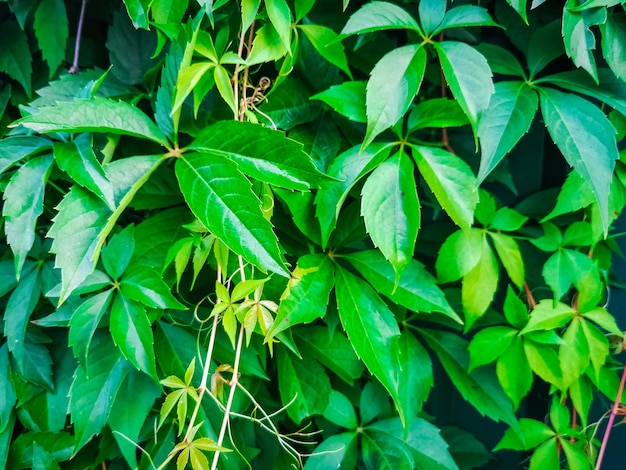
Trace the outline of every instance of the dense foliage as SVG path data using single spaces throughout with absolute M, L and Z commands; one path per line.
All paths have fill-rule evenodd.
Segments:
M 618 392 L 622 367 L 610 352 L 624 349 L 623 333 L 606 307 L 612 280 L 612 253 L 617 250 L 613 225 L 626 202 L 626 154 L 618 150 L 626 128 L 626 3 L 606 0 L 532 1 L 358 0 L 126 0 L 122 1 L 4 0 L 0 2 L 0 188 L 3 193 L 0 280 L 0 467 L 11 469 L 106 468 L 321 469 L 340 468 L 453 470 L 503 465 L 503 455 L 530 469 L 591 469 L 597 460 L 606 417 L 590 416 L 591 403 L 608 413 Z M 480 425 L 469 430 L 445 411 L 468 402 Z M 495 442 L 479 431 L 493 421 L 504 423 Z M 529 414 L 528 399 L 541 394 L 543 411 Z

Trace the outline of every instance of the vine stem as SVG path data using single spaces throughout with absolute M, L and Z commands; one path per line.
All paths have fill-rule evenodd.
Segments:
M 608 441 L 609 437 L 621 399 L 623 392 L 626 380 L 626 365 L 624 365 L 623 371 L 620 384 L 609 418 L 601 446 L 596 463 L 595 470 L 600 470 L 601 465 Z
M 79 16 L 79 20 L 77 30 L 75 44 L 74 56 L 72 65 L 69 70 L 69 74 L 75 74 L 79 72 L 79 61 L 80 45 L 85 13 L 87 0 L 82 0 L 81 8 Z

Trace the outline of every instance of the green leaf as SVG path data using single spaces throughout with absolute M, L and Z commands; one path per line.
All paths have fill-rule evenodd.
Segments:
M 362 450 L 362 457 L 367 469 L 388 469 L 409 470 L 414 468 L 413 460 L 409 451 L 400 439 L 395 436 L 385 433 L 369 430 L 362 434 L 361 444 Z
M 363 365 L 356 355 L 353 347 L 343 333 L 337 330 L 329 331 L 327 328 L 314 325 L 310 325 L 305 329 L 295 329 L 298 343 L 303 351 L 308 350 L 308 355 L 313 357 L 347 383 L 351 384 L 362 375 L 363 369 Z
M 487 109 L 491 96 L 495 92 L 492 80 L 492 74 L 486 59 L 475 49 L 463 43 L 451 41 L 443 41 L 434 45 L 437 52 L 445 79 L 453 95 L 467 116 L 473 129 L 476 133 L 479 113 Z
M 507 2 L 520 16 L 525 23 L 528 24 L 526 8 L 527 8 L 527 0 L 507 0 Z
M 105 173 L 93 150 L 93 144 L 91 135 L 87 134 L 82 134 L 71 142 L 56 142 L 54 145 L 54 154 L 55 160 L 60 168 L 68 173 L 71 178 L 77 183 L 95 194 L 103 200 L 111 210 L 115 209 L 114 195 L 112 186 Z
M 549 439 L 539 446 L 534 452 L 530 460 L 529 470 L 539 470 L 547 468 L 557 468 L 560 464 L 560 457 L 556 439 Z
M 443 19 L 433 34 L 436 34 L 446 29 L 479 26 L 499 26 L 491 17 L 486 8 L 474 5 L 461 5 L 448 11 Z
M 0 71 L 7 73 L 10 77 L 19 82 L 29 97 L 31 94 L 32 56 L 28 42 L 27 36 L 18 23 L 14 21 L 6 21 L 0 25 L 3 33 L 0 37 Z
M 304 190 L 319 186 L 324 174 L 319 172 L 307 154 L 303 150 L 303 145 L 296 141 L 288 138 L 281 132 L 250 123 L 233 121 L 221 121 L 204 129 L 189 147 L 193 149 L 209 154 L 215 157 L 220 156 L 226 157 L 236 163 L 240 171 L 244 174 L 268 183 L 289 189 Z M 183 161 L 188 157 L 184 154 Z
M 110 321 L 111 336 L 125 357 L 138 369 L 144 372 L 158 381 L 157 375 L 154 348 L 154 340 L 150 322 L 146 313 L 145 307 L 122 294 L 118 294 L 113 301 L 111 308 Z
M 528 362 L 533 372 L 545 381 L 559 388 L 562 388 L 563 375 L 557 353 L 553 346 L 526 340 L 524 343 L 524 348 Z
M 289 416 L 297 425 L 304 419 L 316 414 L 322 414 L 328 406 L 331 392 L 330 380 L 319 363 L 306 355 L 301 359 L 295 358 L 282 348 L 277 353 L 279 385 L 279 391 L 283 405 L 291 404 L 286 409 Z
M 524 69 L 515 55 L 510 51 L 502 47 L 487 43 L 483 43 L 476 46 L 476 49 L 486 58 L 493 73 L 504 75 L 508 75 L 517 77 L 526 78 L 526 74 Z M 506 82 L 498 82 L 502 84 Z
M 321 254 L 309 254 L 301 257 L 298 261 L 297 266 L 291 275 L 286 289 L 282 295 L 281 300 L 272 329 L 268 333 L 268 337 L 273 337 L 282 331 L 297 324 L 310 322 L 325 315 L 331 290 L 334 284 L 334 269 L 333 264 L 328 256 Z
M 338 39 L 339 37 L 333 30 L 327 27 L 319 25 L 298 25 L 298 29 L 304 32 L 311 43 L 322 57 L 346 73 L 350 77 L 352 76 L 349 67 L 344 47 Z
M 454 460 L 461 463 L 463 469 L 479 468 L 483 466 L 493 459 L 491 452 L 487 450 L 484 444 L 474 435 L 455 426 L 443 426 L 440 433 L 449 446 L 449 451 Z
M 626 16 L 614 12 L 608 15 L 606 23 L 599 26 L 602 33 L 602 48 L 603 56 L 609 66 L 616 76 L 622 80 L 626 80 L 626 62 L 624 58 L 626 55 Z
M 132 21 L 134 28 L 149 29 L 148 12 L 148 4 L 149 4 L 147 0 L 125 0 L 124 3 L 126 7 L 128 15 Z
M 35 241 L 35 231 L 38 217 L 42 214 L 45 188 L 53 163 L 52 155 L 47 154 L 39 157 L 32 158 L 15 173 L 6 187 L 3 196 L 4 201 L 3 212 L 5 219 L 5 231 L 7 238 L 7 242 L 11 247 L 14 257 L 16 277 L 19 279 L 26 258 Z
M 14 385 L 11 377 L 12 371 L 9 361 L 9 351 L 6 341 L 0 348 L 0 433 L 3 433 L 8 429 L 16 400 L 16 394 Z M 1 457 L 0 459 L 0 463 L 2 463 Z
M 420 223 L 420 208 L 414 175 L 414 167 L 409 157 L 402 151 L 395 155 L 381 164 L 369 175 L 361 191 L 361 212 L 364 218 L 366 228 L 375 246 L 379 248 L 385 257 L 393 265 L 397 281 L 412 259 Z
M 554 20 L 534 32 L 528 45 L 528 49 L 526 55 L 530 76 L 533 77 L 539 72 L 543 70 L 548 64 L 565 53 L 562 40 L 561 31 L 561 21 Z
M 365 4 L 351 16 L 341 32 L 341 36 L 345 36 L 383 30 L 396 29 L 408 29 L 420 32 L 420 28 L 415 19 L 405 10 L 400 7 L 390 3 L 381 1 L 374 1 Z
M 406 435 L 404 442 L 413 457 L 415 468 L 420 468 L 432 470 L 457 470 L 459 468 L 451 456 L 448 448 L 448 444 L 440 434 L 441 430 L 431 423 L 421 418 L 416 417 L 412 420 L 411 424 L 405 427 L 398 418 L 392 418 L 379 421 L 367 427 L 381 431 L 397 438 L 402 435 Z
M 528 321 L 528 311 L 527 307 L 515 293 L 509 284 L 503 308 L 506 320 L 513 326 L 518 329 L 524 328 Z
M 34 26 L 39 46 L 42 51 L 43 58 L 48 63 L 49 69 L 49 77 L 52 78 L 59 66 L 64 60 L 69 32 L 68 21 L 64 0 L 42 0 L 35 13 Z
M 280 251 L 277 238 L 273 232 L 271 225 L 263 215 L 258 197 L 253 193 L 251 183 L 238 169 L 237 165 L 226 158 L 212 153 L 185 153 L 177 160 L 175 169 L 178 181 L 186 201 L 196 216 L 212 233 L 232 250 L 257 266 L 288 277 L 284 259 Z
M 291 35 L 291 28 L 293 20 L 291 12 L 287 3 L 285 0 L 265 0 L 265 3 L 267 14 L 271 23 L 274 27 L 280 38 L 285 49 L 289 52 L 291 41 L 290 39 Z
M 347 432 L 333 435 L 326 439 L 315 448 L 305 462 L 304 470 L 325 470 L 331 468 L 339 468 L 344 465 L 347 468 L 354 468 L 356 462 L 357 432 Z
M 28 432 L 18 436 L 12 444 L 9 455 L 9 469 L 38 468 L 33 465 L 33 461 L 40 457 L 51 458 L 57 462 L 62 462 L 70 459 L 74 448 L 73 443 L 73 436 L 68 432 Z M 38 458 L 33 454 L 38 453 Z
M 62 131 L 73 132 L 106 132 L 132 136 L 153 141 L 164 146 L 168 145 L 167 139 L 161 130 L 137 107 L 125 102 L 95 97 L 91 99 L 78 99 L 70 103 L 59 103 L 54 106 L 39 107 L 38 113 L 23 118 L 15 122 L 10 126 L 15 127 L 19 125 L 40 133 L 45 133 Z
M 337 266 L 336 275 L 336 293 L 338 309 L 341 322 L 357 354 L 362 360 L 368 369 L 380 382 L 387 390 L 395 402 L 401 416 L 406 423 L 409 404 L 400 401 L 397 363 L 398 357 L 398 345 L 396 337 L 401 334 L 392 312 L 371 288 L 364 282 L 343 268 Z
M 490 228 L 505 231 L 515 231 L 520 229 L 529 218 L 508 207 L 501 207 L 496 212 L 493 218 L 489 224 Z
M 481 145 L 481 158 L 478 176 L 478 183 L 482 182 L 498 164 L 513 148 L 524 134 L 528 132 L 537 110 L 538 102 L 536 93 L 522 82 L 500 82 L 495 85 L 495 92 L 489 103 L 489 107 L 482 113 L 478 127 L 478 134 Z
M 599 372 L 602 366 L 604 365 L 609 354 L 609 342 L 606 336 L 593 324 L 587 321 L 581 320 L 579 324 L 588 345 L 590 359 L 597 376 L 599 377 Z
M 110 288 L 109 290 L 96 294 L 87 298 L 74 312 L 70 320 L 68 345 L 73 348 L 74 354 L 83 368 L 88 368 L 89 351 L 92 339 L 103 316 L 108 309 L 113 292 Z
M 172 295 L 168 286 L 158 273 L 143 266 L 139 266 L 127 271 L 122 278 L 120 284 L 120 289 L 124 296 L 139 302 L 148 307 L 152 308 L 185 310 L 187 308 L 182 304 Z
M 426 270 L 422 264 L 416 260 L 411 260 L 396 284 L 394 270 L 377 249 L 369 251 L 357 252 L 341 256 L 350 262 L 358 271 L 376 290 L 396 303 L 416 312 L 438 312 L 443 313 L 457 322 L 462 323 L 459 317 L 449 304 L 443 292 L 437 284 L 435 279 Z
M 563 39 L 566 53 L 572 60 L 577 67 L 580 67 L 587 71 L 594 79 L 597 83 L 598 79 L 595 60 L 593 55 L 596 45 L 595 37 L 592 31 L 588 28 L 593 25 L 589 23 L 590 15 L 585 12 L 575 12 L 566 7 L 563 12 L 562 31 Z
M 484 241 L 484 235 L 482 231 L 478 229 L 473 229 L 468 231 L 458 230 L 450 235 L 444 242 L 440 249 L 435 266 L 437 273 L 440 282 L 444 283 L 457 280 L 468 273 L 478 264 L 481 259 Z
M 131 369 L 131 364 L 122 357 L 119 350 L 104 336 L 94 343 L 90 353 L 88 369 L 79 365 L 70 392 L 70 407 L 71 417 L 75 432 L 75 445 L 74 454 L 80 450 L 93 436 L 100 432 L 106 423 L 114 403 L 115 398 L 126 376 Z
M 129 466 L 136 469 L 138 465 L 135 442 L 140 442 L 140 432 L 150 413 L 156 399 L 161 395 L 161 391 L 154 381 L 144 374 L 131 369 L 118 391 L 108 419 L 108 424 L 111 428 L 117 443 Z
M 367 129 L 362 148 L 370 144 L 376 136 L 399 121 L 406 112 L 419 90 L 424 75 L 426 62 L 426 53 L 422 45 L 408 45 L 392 50 L 380 59 L 372 71 L 367 84 L 366 97 Z
M 366 83 L 362 81 L 347 81 L 338 85 L 334 85 L 327 90 L 316 94 L 309 98 L 313 100 L 321 100 L 327 104 L 340 114 L 353 121 L 358 122 L 367 122 L 366 107 L 365 108 L 366 94 Z
M 280 36 L 272 24 L 264 24 L 255 34 L 252 50 L 246 60 L 248 65 L 260 64 L 266 62 L 276 61 L 288 54 L 289 50 L 284 45 Z
M 583 254 L 569 249 L 564 249 L 553 254 L 546 262 L 542 271 L 542 275 L 554 293 L 555 300 L 560 300 L 567 292 L 572 285 L 582 285 L 580 281 L 588 271 L 592 270 L 592 260 Z
M 496 250 L 496 252 L 508 275 L 516 286 L 521 289 L 525 279 L 525 269 L 521 252 L 516 240 L 512 237 L 501 233 L 489 232 L 490 237 Z
M 573 309 L 568 305 L 561 303 L 554 304 L 552 300 L 545 299 L 539 302 L 531 312 L 529 321 L 525 328 L 521 331 L 521 334 L 526 334 L 534 331 L 554 329 L 560 328 L 564 325 L 576 315 Z
M 290 131 L 301 124 L 318 121 L 321 110 L 319 106 L 312 105 L 309 99 L 311 92 L 308 86 L 301 80 L 287 76 L 268 94 L 266 102 L 258 108 L 260 121 L 268 121 L 267 127 L 278 128 L 286 131 Z M 291 135 L 289 139 L 294 139 Z
M 21 159 L 48 148 L 53 144 L 50 141 L 44 138 L 33 136 L 16 136 L 3 138 L 0 142 L 0 173 L 3 173 Z
M 518 332 L 516 329 L 504 326 L 495 326 L 482 329 L 474 336 L 469 345 L 470 360 L 469 365 L 470 372 L 477 367 L 494 362 L 506 351 L 515 339 Z
M 608 229 L 608 195 L 614 167 L 618 154 L 615 138 L 615 130 L 601 110 L 588 101 L 573 94 L 566 94 L 562 92 L 547 88 L 541 90 L 541 109 L 550 135 L 568 162 L 584 179 L 591 187 L 599 205 L 605 233 Z
M 436 128 L 457 127 L 469 124 L 467 117 L 456 101 L 445 98 L 433 98 L 421 102 L 414 107 L 409 116 L 407 124 L 408 132 L 411 133 L 424 128 L 432 127 Z
M 358 422 L 354 407 L 348 398 L 343 394 L 335 390 L 331 390 L 327 407 L 323 414 L 326 419 L 339 426 L 352 430 L 357 430 Z
M 518 408 L 521 401 L 530 391 L 533 381 L 532 371 L 525 353 L 522 340 L 516 336 L 509 346 L 498 359 L 496 369 L 498 379 L 504 391 L 509 397 L 513 403 L 514 409 Z
M 476 180 L 470 168 L 463 160 L 443 149 L 423 146 L 413 146 L 413 155 L 417 163 L 418 168 L 439 203 L 454 222 L 463 229 L 469 229 L 473 221 L 474 209 L 478 201 L 478 193 L 476 189 Z
M 442 21 L 446 13 L 446 0 L 424 0 L 419 3 L 418 8 L 418 13 L 421 26 L 423 31 L 426 35 L 430 35 L 435 31 Z
M 528 450 L 533 448 L 555 435 L 555 431 L 542 422 L 534 419 L 526 418 L 521 418 L 519 422 L 519 429 L 513 428 L 507 429 L 503 437 L 493 450 L 505 449 L 520 450 Z
M 621 335 L 623 333 L 617 324 L 615 317 L 609 313 L 606 309 L 602 308 L 597 308 L 592 310 L 582 313 L 582 316 L 587 319 L 594 321 L 595 323 L 609 332 L 617 335 Z
M 108 243 L 102 250 L 102 260 L 106 271 L 114 280 L 118 280 L 122 275 L 128 266 L 133 254 L 135 245 L 134 232 L 134 226 L 131 224 L 121 231 L 111 237 Z
M 501 388 L 494 374 L 486 368 L 480 368 L 468 374 L 469 359 L 468 344 L 466 340 L 454 334 L 440 331 L 420 329 L 420 333 L 430 348 L 434 351 L 441 362 L 446 372 L 464 399 L 468 401 L 482 415 L 486 415 L 497 421 L 503 421 L 512 426 L 517 426 L 517 420 L 513 412 L 512 404 Z
M 573 382 L 583 375 L 589 364 L 590 360 L 590 351 L 585 332 L 581 326 L 584 321 L 578 317 L 574 317 L 563 335 L 564 344 L 559 347 L 559 358 L 563 375 L 563 381 L 562 385 L 565 389 Z
M 335 179 L 323 181 L 315 198 L 316 210 L 316 215 L 320 222 L 322 238 L 322 248 L 326 247 L 330 236 L 336 225 L 340 210 L 350 191 L 356 182 L 387 158 L 391 149 L 390 144 L 374 144 L 360 152 L 360 146 L 352 147 L 336 157 L 328 170 L 328 175 Z
M 406 425 L 409 427 L 414 419 L 422 411 L 422 407 L 426 400 L 434 384 L 432 364 L 430 357 L 426 350 L 407 328 L 402 333 L 398 341 L 399 383 L 399 389 L 400 401 L 408 406 L 407 417 L 408 417 Z

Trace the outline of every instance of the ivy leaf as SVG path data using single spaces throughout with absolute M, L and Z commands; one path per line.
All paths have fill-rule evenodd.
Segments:
M 284 259 L 280 251 L 277 238 L 273 231 L 270 223 L 263 215 L 258 197 L 253 193 L 251 183 L 238 169 L 235 163 L 224 157 L 210 153 L 185 153 L 177 160 L 175 168 L 180 187 L 187 203 L 196 216 L 212 233 L 232 250 L 257 266 L 288 277 Z
M 285 0 L 266 0 L 265 3 L 266 9 L 269 19 L 279 36 L 283 45 L 287 51 L 290 51 L 290 44 L 291 28 L 293 20 L 291 12 L 287 3 Z
M 7 73 L 10 77 L 19 82 L 29 97 L 31 94 L 32 56 L 28 42 L 27 36 L 18 23 L 14 21 L 7 21 L 0 25 L 3 33 L 0 37 L 0 71 Z
M 371 287 L 345 269 L 337 266 L 336 275 L 336 293 L 338 309 L 341 322 L 356 352 L 368 369 L 381 383 L 387 390 L 393 399 L 404 422 L 408 419 L 406 414 L 410 408 L 409 404 L 402 402 L 399 392 L 398 361 L 398 348 L 397 337 L 400 333 L 398 326 L 392 313 Z
M 613 13 L 608 15 L 606 23 L 599 26 L 602 33 L 602 48 L 603 56 L 609 66 L 616 76 L 626 82 L 626 61 L 623 59 L 626 55 L 626 16 Z
M 221 121 L 203 130 L 189 147 L 200 152 L 226 157 L 236 163 L 242 173 L 273 185 L 295 190 L 306 190 L 314 187 L 318 187 L 324 175 L 317 170 L 309 155 L 304 152 L 302 144 L 286 137 L 282 132 L 245 122 L 240 122 L 232 121 Z
M 443 41 L 434 45 L 437 52 L 445 79 L 452 93 L 467 116 L 474 131 L 476 133 L 479 114 L 487 108 L 494 89 L 491 70 L 484 56 L 475 49 L 463 43 L 451 41 Z
M 42 0 L 35 13 L 34 22 L 34 26 L 37 39 L 40 48 L 44 59 L 48 63 L 49 69 L 49 77 L 52 78 L 59 66 L 64 61 L 69 32 L 68 21 L 64 0 Z
M 468 165 L 458 157 L 445 150 L 433 147 L 419 146 L 415 145 L 413 154 L 420 172 L 439 203 L 453 221 L 460 227 L 465 230 L 469 229 L 473 221 L 474 209 L 478 201 L 478 194 L 475 177 Z
M 466 331 L 470 328 L 473 323 L 484 314 L 491 303 L 493 299 L 497 289 L 499 277 L 499 273 L 497 261 L 490 247 L 486 237 L 483 237 L 480 259 L 476 265 L 468 272 L 463 276 L 462 291 L 462 298 L 464 311 L 466 315 Z
M 512 237 L 501 233 L 488 232 L 499 258 L 505 269 L 508 275 L 516 286 L 521 289 L 525 278 L 525 270 L 522 255 L 516 240 Z
M 496 368 L 498 379 L 503 389 L 513 403 L 514 409 L 518 408 L 521 401 L 530 391 L 533 381 L 532 371 L 525 353 L 522 340 L 516 336 L 502 355 L 498 358 Z
M 615 130 L 604 114 L 599 108 L 588 101 L 574 94 L 567 94 L 553 89 L 541 88 L 541 109 L 550 135 L 568 162 L 584 179 L 592 189 L 599 205 L 605 235 L 608 229 L 609 217 L 608 197 L 615 161 L 618 157 L 618 153 L 615 136 Z
M 482 254 L 482 249 L 484 241 L 484 236 L 478 228 L 467 231 L 458 230 L 450 235 L 444 242 L 440 249 L 435 266 L 436 268 L 439 281 L 443 283 L 457 280 L 472 270 L 480 261 Z
M 367 84 L 366 97 L 367 129 L 362 148 L 367 147 L 377 135 L 393 125 L 404 115 L 418 92 L 424 75 L 426 62 L 426 53 L 422 45 L 408 45 L 392 50 L 379 60 L 372 71 Z
M 528 131 L 538 108 L 538 99 L 536 93 L 522 82 L 498 82 L 495 86 L 495 92 L 490 101 L 489 106 L 482 114 L 478 127 L 478 135 L 481 145 L 481 160 L 477 179 L 480 184 L 498 164 L 513 148 L 524 134 Z
M 331 468 L 341 468 L 342 465 L 346 468 L 354 468 L 356 464 L 357 432 L 346 432 L 333 435 L 329 437 L 319 444 L 312 452 L 305 462 L 304 470 L 323 470 Z
M 146 306 L 153 308 L 186 310 L 185 306 L 175 299 L 167 285 L 158 273 L 142 266 L 127 270 L 120 282 L 120 291 L 127 297 L 136 301 L 140 302 Z
M 346 396 L 340 392 L 332 389 L 330 396 L 328 405 L 324 412 L 324 417 L 333 423 L 348 429 L 357 429 L 358 425 L 358 421 L 354 406 Z
M 70 320 L 68 345 L 73 348 L 74 354 L 83 368 L 88 368 L 87 360 L 89 356 L 89 351 L 92 339 L 101 320 L 107 310 L 110 303 L 113 291 L 111 288 L 105 291 L 89 297 L 74 311 Z
M 560 328 L 573 318 L 576 314 L 570 306 L 559 302 L 555 306 L 551 300 L 546 299 L 539 302 L 531 313 L 529 321 L 525 328 L 522 329 L 521 334 L 525 334 L 540 330 L 548 330 Z
M 413 16 L 400 7 L 391 3 L 380 1 L 374 1 L 365 4 L 351 16 L 341 32 L 341 36 L 345 36 L 383 30 L 396 29 L 406 29 L 413 30 L 419 33 L 420 28 Z
M 420 129 L 431 127 L 440 128 L 464 126 L 469 123 L 467 117 L 456 101 L 445 98 L 433 98 L 418 103 L 412 110 L 409 116 L 407 124 L 408 132 L 414 132 Z
M 321 100 L 333 108 L 336 112 L 349 119 L 356 122 L 367 122 L 366 107 L 365 108 L 366 94 L 366 83 L 362 81 L 347 81 L 338 85 L 334 85 L 327 90 L 316 94 L 310 97 L 311 100 Z
M 418 6 L 418 13 L 420 22 L 423 32 L 427 35 L 435 34 L 434 32 L 446 15 L 446 0 L 426 0 L 420 2 Z
M 452 333 L 440 331 L 421 329 L 420 333 L 429 346 L 436 354 L 448 375 L 465 400 L 469 401 L 481 415 L 486 415 L 497 421 L 503 421 L 514 427 L 518 427 L 517 420 L 513 412 L 511 401 L 504 393 L 494 374 L 485 368 L 475 370 L 472 374 L 468 374 L 469 358 L 467 341 Z
M 137 107 L 125 102 L 95 97 L 91 99 L 80 99 L 67 103 L 58 103 L 54 106 L 47 106 L 39 108 L 37 113 L 23 118 L 13 123 L 10 127 L 22 126 L 40 133 L 45 133 L 62 131 L 73 132 L 106 132 L 133 136 L 142 139 L 148 139 L 164 146 L 168 145 L 167 139 L 161 130 Z
M 443 19 L 433 33 L 436 34 L 444 30 L 452 28 L 470 27 L 477 26 L 499 26 L 491 17 L 486 9 L 482 7 L 474 5 L 462 5 L 458 7 L 450 9 L 445 15 Z
M 408 156 L 403 152 L 399 152 L 376 168 L 367 179 L 361 191 L 361 212 L 364 218 L 366 228 L 375 246 L 379 248 L 385 257 L 392 265 L 396 274 L 396 283 L 412 259 L 420 223 L 420 208 L 414 175 L 414 167 Z
M 514 340 L 518 332 L 516 329 L 505 326 L 496 326 L 483 329 L 476 333 L 469 345 L 468 349 L 470 354 L 469 369 L 470 372 L 477 367 L 494 362 L 503 354 Z
M 325 315 L 327 309 L 330 292 L 334 284 L 334 269 L 333 264 L 328 256 L 321 254 L 309 254 L 301 257 L 298 261 L 297 266 L 291 275 L 287 288 L 281 297 L 281 300 L 273 326 L 266 337 L 273 337 L 282 331 L 297 324 L 310 322 Z
M 136 28 L 147 29 L 149 28 L 148 14 L 148 2 L 145 0 L 126 0 L 124 3 L 126 7 L 129 18 L 131 19 L 134 27 Z
M 101 431 L 107 421 L 116 396 L 132 365 L 122 357 L 119 351 L 105 336 L 95 342 L 91 351 L 88 368 L 79 365 L 70 392 L 70 406 L 71 418 L 75 431 L 75 442 L 74 455 L 94 436 Z
M 3 138 L 0 142 L 0 174 L 3 173 L 21 159 L 48 148 L 52 145 L 51 141 L 37 136 L 15 136 Z
M 110 321 L 111 336 L 125 357 L 138 369 L 146 373 L 157 381 L 157 377 L 154 347 L 154 339 L 150 323 L 144 306 L 122 294 L 118 294 L 113 301 L 111 308 Z
M 584 69 L 598 82 L 598 77 L 595 60 L 593 54 L 596 44 L 594 33 L 588 28 L 594 24 L 589 22 L 591 15 L 587 12 L 575 12 L 566 7 L 563 12 L 562 31 L 566 54 L 571 58 L 575 65 Z M 603 14 L 606 15 L 606 9 Z
M 463 322 L 449 304 L 443 292 L 437 284 L 435 279 L 429 274 L 421 263 L 416 260 L 411 260 L 396 285 L 394 270 L 378 250 L 371 250 L 343 255 L 376 290 L 396 303 L 416 312 L 441 312 L 459 323 Z
M 52 155 L 48 154 L 43 156 L 32 158 L 15 173 L 7 185 L 3 195 L 4 202 L 3 209 L 3 215 L 5 219 L 5 231 L 7 238 L 7 243 L 11 246 L 14 256 L 16 278 L 19 278 L 26 258 L 34 243 L 36 223 L 43 210 L 45 186 L 52 167 L 53 160 Z
M 328 405 L 332 388 L 328 377 L 321 366 L 310 356 L 305 356 L 301 359 L 295 358 L 282 347 L 277 353 L 279 385 L 279 391 L 283 405 L 291 404 L 286 408 L 289 416 L 297 425 L 304 419 L 316 414 L 322 414 Z
M 339 36 L 331 29 L 327 27 L 319 25 L 298 25 L 298 29 L 304 32 L 311 43 L 322 57 L 346 73 L 351 79 L 352 75 L 348 65 L 347 57 L 343 45 L 338 41 Z
M 72 179 L 80 185 L 94 193 L 104 201 L 111 210 L 115 209 L 114 195 L 112 186 L 105 173 L 93 150 L 93 144 L 91 135 L 87 134 L 82 134 L 71 142 L 56 142 L 54 145 L 54 154 L 55 160 L 60 168 L 68 173 Z
M 404 330 L 401 335 L 398 342 L 398 347 L 399 355 L 398 360 L 400 365 L 399 374 L 399 389 L 398 393 L 402 398 L 400 400 L 408 406 L 406 427 L 410 428 L 412 422 L 419 413 L 431 390 L 434 384 L 432 364 L 430 357 L 425 349 L 414 336 L 410 331 Z
M 402 441 L 395 436 L 390 434 L 375 431 L 370 429 L 362 434 L 361 443 L 361 455 L 365 464 L 366 468 L 394 468 L 405 469 L 414 468 L 413 457 Z
M 390 144 L 374 144 L 360 152 L 360 146 L 352 147 L 336 157 L 328 170 L 328 175 L 335 179 L 323 181 L 315 199 L 316 215 L 320 222 L 322 238 L 322 248 L 326 247 L 330 236 L 336 225 L 340 210 L 352 187 L 366 174 L 387 158 L 391 149 Z
M 106 271 L 113 279 L 118 280 L 122 275 L 128 266 L 133 255 L 135 246 L 134 231 L 134 225 L 131 224 L 113 236 L 102 250 L 102 260 Z
M 561 33 L 561 20 L 554 20 L 534 32 L 530 40 L 526 54 L 528 67 L 531 77 L 533 77 L 547 66 L 551 62 L 565 53 Z

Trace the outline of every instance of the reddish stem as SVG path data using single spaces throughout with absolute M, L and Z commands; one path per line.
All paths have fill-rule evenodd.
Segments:
M 603 439 L 596 463 L 595 470 L 600 470 L 603 458 L 608 441 L 611 430 L 614 423 L 615 418 L 620 403 L 626 380 L 626 366 L 625 364 L 623 371 L 620 384 L 617 395 L 614 402 L 604 435 Z
M 529 306 L 533 309 L 535 308 L 537 304 L 526 281 L 524 281 L 523 286 L 528 300 Z

